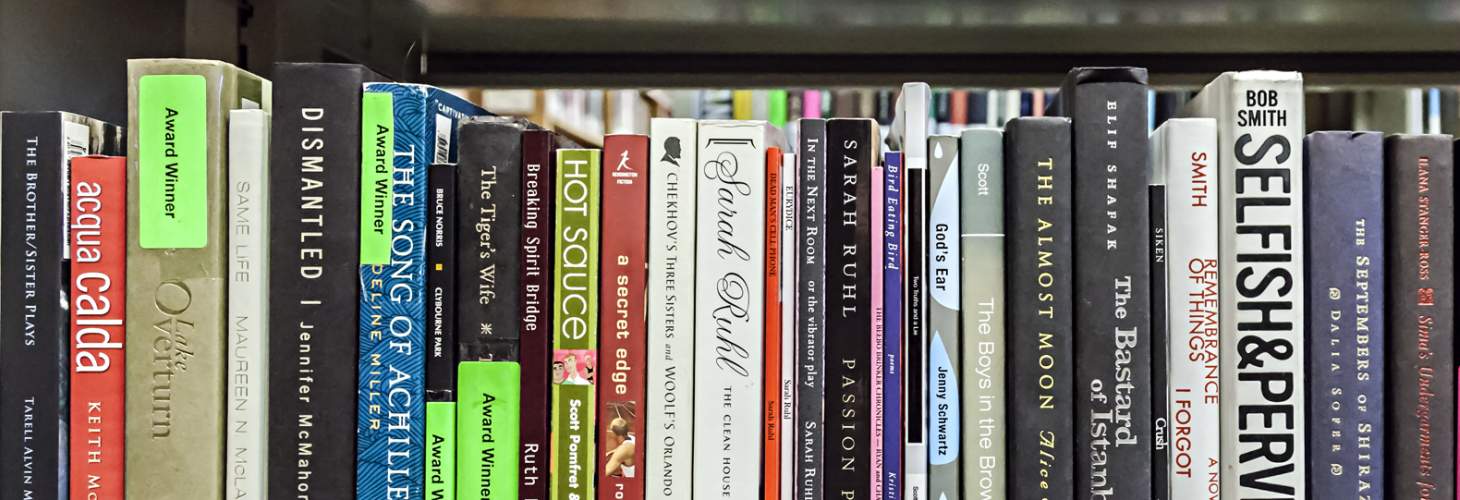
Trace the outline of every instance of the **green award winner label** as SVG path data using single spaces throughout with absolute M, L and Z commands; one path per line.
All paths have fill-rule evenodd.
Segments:
M 394 118 L 392 93 L 384 92 L 365 92 L 362 97 L 361 118 L 361 136 L 360 257 L 361 265 L 382 265 L 390 263 L 392 206 L 392 184 L 391 171 L 393 166 L 394 144 Z
M 139 195 L 139 242 L 141 247 L 152 249 L 179 248 L 204 248 L 207 244 L 208 219 L 207 212 L 207 82 L 201 75 L 148 75 L 140 78 L 137 90 Z
M 457 403 L 444 401 L 432 401 L 426 403 L 426 454 L 425 461 L 426 467 L 425 488 L 426 498 L 434 500 L 455 500 L 456 484 L 456 444 L 457 428 L 456 421 Z
M 466 361 L 458 364 L 457 440 L 456 499 L 517 500 L 519 493 L 519 461 L 521 400 L 520 395 L 520 366 L 516 362 L 493 361 Z
M 554 317 L 551 398 L 552 402 L 550 496 L 552 500 L 594 499 L 595 433 L 595 373 L 596 367 L 599 241 L 600 151 L 595 149 L 561 149 L 557 156 L 556 228 L 554 274 Z

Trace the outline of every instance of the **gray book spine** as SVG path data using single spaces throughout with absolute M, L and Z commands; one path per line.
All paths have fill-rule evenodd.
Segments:
M 931 336 L 928 341 L 929 420 L 929 499 L 956 500 L 960 497 L 960 465 L 961 429 L 959 317 L 961 296 L 960 241 L 960 189 L 959 138 L 951 136 L 934 136 L 929 138 L 930 192 L 933 198 L 929 206 L 928 229 L 929 321 Z
M 1075 326 L 1075 422 L 1077 499 L 1090 500 L 1116 498 L 1131 500 L 1150 499 L 1151 475 L 1150 309 L 1149 268 L 1147 93 L 1143 68 L 1077 68 L 1071 72 L 1057 102 L 1061 114 L 1072 118 L 1073 160 Z
M 1007 469 L 1006 446 L 1005 297 L 1003 147 L 1002 130 L 989 128 L 976 128 L 962 132 L 959 157 L 961 164 L 959 181 L 961 196 L 962 326 L 965 337 L 962 346 L 964 396 L 962 401 L 964 421 L 969 428 L 962 436 L 968 456 L 963 462 L 963 478 L 971 498 L 1005 498 Z
M 796 310 L 798 343 L 797 362 L 797 407 L 794 434 L 797 445 L 797 470 L 795 496 L 797 500 L 821 500 L 823 495 L 822 480 L 823 439 L 825 371 L 825 286 L 826 257 L 825 253 L 826 207 L 823 191 L 827 172 L 825 119 L 802 119 L 800 123 L 798 162 L 800 179 L 797 184 L 798 193 L 796 255 L 798 285 Z

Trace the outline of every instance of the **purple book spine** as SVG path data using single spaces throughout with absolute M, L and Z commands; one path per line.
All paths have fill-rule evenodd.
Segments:
M 883 476 L 881 483 L 883 500 L 901 500 L 903 491 L 902 478 L 902 427 L 901 340 L 903 336 L 902 305 L 902 248 L 902 153 L 889 152 L 884 155 L 883 205 L 882 233 L 883 298 L 884 302 L 883 369 Z

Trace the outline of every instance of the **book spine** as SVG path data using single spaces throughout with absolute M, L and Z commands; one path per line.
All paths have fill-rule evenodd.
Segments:
M 555 324 L 552 304 L 554 248 L 554 205 L 556 193 L 556 164 L 554 158 L 553 133 L 532 129 L 522 134 L 521 225 L 519 302 L 521 307 L 520 346 L 521 405 L 520 426 L 519 483 L 518 492 L 523 500 L 544 500 L 548 494 L 548 456 L 550 417 L 550 388 L 552 332 Z
M 594 369 L 597 365 L 598 293 L 600 186 L 601 174 L 600 151 L 595 149 L 561 149 L 557 153 L 554 256 L 554 308 L 557 312 L 553 334 L 551 432 L 550 456 L 553 461 L 549 497 L 554 500 L 594 498 L 593 470 L 597 455 L 594 444 L 596 398 Z
M 649 220 L 648 321 L 647 429 L 645 466 L 646 498 L 653 500 L 673 500 L 689 496 L 691 489 L 691 471 L 690 467 L 693 413 L 695 235 L 697 124 L 691 119 L 654 119 L 651 123 L 651 135 Z
M 645 290 L 648 232 L 648 172 L 649 138 L 643 135 L 611 135 L 605 138 L 604 153 L 611 168 L 603 168 L 602 193 L 602 213 L 610 216 L 613 230 L 605 233 L 601 245 L 600 269 L 603 276 L 599 297 L 601 353 L 597 373 L 605 376 L 606 383 L 599 385 L 599 447 L 602 451 L 598 495 L 600 500 L 643 499 L 646 481 L 637 473 L 646 453 L 637 442 L 647 434 L 642 416 L 645 404 L 646 326 Z
M 882 256 L 884 313 L 883 364 L 884 403 L 883 424 L 883 468 L 881 496 L 884 500 L 900 500 L 903 496 L 902 466 L 903 462 L 903 411 L 902 372 L 903 310 L 903 206 L 903 153 L 889 152 L 884 155 L 884 182 L 883 220 L 880 226 L 883 250 Z
M 927 213 L 928 293 L 929 297 L 927 338 L 928 400 L 929 456 L 928 499 L 960 499 L 961 437 L 960 345 L 961 269 L 959 265 L 960 249 L 960 166 L 957 137 L 940 135 L 929 138 L 930 201 Z
M 362 84 L 372 76 L 360 66 L 319 64 L 277 64 L 273 70 L 274 92 L 270 147 L 269 206 L 269 273 L 268 330 L 281 333 L 268 337 L 268 422 L 268 497 L 275 498 L 321 499 L 348 498 L 354 495 L 355 428 L 357 332 L 335 327 L 342 318 L 356 317 L 359 300 L 359 246 Z
M 905 83 L 897 104 L 900 115 L 904 116 L 900 136 L 906 179 L 905 229 L 906 233 L 905 263 L 906 283 L 904 300 L 903 365 L 903 432 L 905 444 L 903 450 L 904 496 L 909 500 L 926 500 L 928 451 L 927 446 L 927 348 L 926 333 L 927 297 L 926 288 L 927 238 L 926 211 L 928 207 L 927 184 L 929 109 L 931 91 L 927 83 Z
M 518 363 L 505 361 L 464 361 L 458 364 L 456 418 L 458 425 L 458 445 L 456 449 L 456 497 L 464 499 L 497 500 L 517 500 L 521 498 L 518 477 L 520 456 L 516 452 L 519 448 L 521 408 L 520 367 Z
M 761 122 L 702 121 L 698 130 L 698 183 L 701 194 L 697 201 L 696 268 L 703 272 L 696 280 L 696 314 L 694 417 L 693 497 L 753 498 L 760 494 L 762 427 L 761 411 L 764 313 L 765 191 L 765 128 Z
M 269 261 L 267 256 L 269 199 L 266 189 L 269 173 L 267 161 L 269 113 L 256 109 L 231 111 L 229 136 L 228 197 L 229 230 L 228 259 L 228 373 L 227 434 L 225 438 L 227 453 L 227 479 L 224 490 L 227 499 L 259 499 L 265 496 L 267 463 L 266 434 L 269 428 L 263 396 L 267 383 L 267 362 L 265 349 L 269 336 L 267 321 L 270 285 L 268 281 Z
M 224 493 L 227 365 L 227 206 L 228 110 L 239 107 L 243 99 L 260 103 L 260 81 L 225 64 L 205 61 L 129 60 L 129 129 L 128 228 L 127 284 L 128 348 L 126 497 L 165 500 L 221 497 Z
M 1155 356 L 1166 356 L 1169 374 L 1167 381 L 1170 460 L 1170 499 L 1182 499 L 1208 495 L 1220 489 L 1221 469 L 1219 299 L 1219 233 L 1216 197 L 1218 180 L 1216 124 L 1209 119 L 1168 119 L 1164 134 L 1153 141 L 1153 155 L 1166 179 L 1166 221 L 1166 235 L 1166 292 L 1168 345 Z M 1153 290 L 1153 302 L 1162 298 Z M 1153 330 L 1160 325 L 1153 316 Z M 1153 350 L 1164 344 L 1153 342 Z
M 835 119 L 827 121 L 828 165 L 825 178 L 829 200 L 837 200 L 827 207 L 828 221 L 826 229 L 828 305 L 827 309 L 826 378 L 839 382 L 827 385 L 825 398 L 828 402 L 826 426 L 831 431 L 824 440 L 823 462 L 825 495 L 847 499 L 868 499 L 871 492 L 870 447 L 870 345 L 872 341 L 871 322 L 871 175 L 874 159 L 870 120 Z
M 1314 468 L 1308 482 L 1311 494 L 1321 498 L 1357 498 L 1386 491 L 1385 462 L 1385 334 L 1385 193 L 1383 139 L 1381 133 L 1317 132 L 1304 138 L 1307 203 L 1305 208 L 1308 262 L 1313 269 L 1336 269 L 1344 272 L 1311 274 L 1306 307 L 1315 330 L 1308 334 L 1307 345 L 1315 360 L 1325 360 L 1316 367 L 1310 366 L 1307 378 L 1313 399 L 1308 402 L 1309 424 L 1314 433 L 1308 449 L 1310 460 L 1335 466 Z
M 819 119 L 804 119 L 799 121 L 800 129 L 797 168 L 797 234 L 795 239 L 797 251 L 797 330 L 796 420 L 795 429 L 797 452 L 795 499 L 800 500 L 821 500 L 823 492 L 823 459 L 825 376 L 825 349 L 827 261 L 826 246 L 826 179 L 829 175 L 826 163 L 826 121 Z M 806 106 L 811 106 L 813 99 L 806 99 Z M 807 91 L 812 95 L 820 95 L 813 91 Z
M 1073 177 L 1074 213 L 1075 323 L 1083 328 L 1075 345 L 1075 428 L 1088 430 L 1076 433 L 1077 497 L 1083 500 L 1103 498 L 1149 498 L 1151 483 L 1151 434 L 1149 247 L 1146 106 L 1146 88 L 1144 84 L 1121 82 L 1095 82 L 1076 85 L 1070 91 L 1074 162 Z
M 881 497 L 883 489 L 883 475 L 885 468 L 883 419 L 885 415 L 885 388 L 883 384 L 884 358 L 884 341 L 886 337 L 885 321 L 884 252 L 882 229 L 885 223 L 885 167 L 879 158 L 874 159 L 871 173 L 870 228 L 869 232 L 871 286 L 869 293 L 871 300 L 871 342 L 869 346 L 871 367 L 868 382 L 871 388 L 870 438 L 868 444 L 871 460 L 869 469 L 871 473 L 869 494 Z
M 455 499 L 455 464 L 457 440 L 456 403 L 456 301 L 456 239 L 457 168 L 450 164 L 434 164 L 427 169 L 426 212 L 426 289 L 427 315 L 425 447 L 426 463 L 424 482 L 426 499 Z
M 1169 366 L 1167 351 L 1169 347 L 1168 313 L 1167 244 L 1167 185 L 1153 182 L 1148 188 L 1150 289 L 1151 293 L 1151 342 L 1152 412 L 1151 499 L 1156 500 L 1169 500 L 1171 491 L 1170 439 Z
M 1454 319 L 1453 262 L 1454 222 L 1453 142 L 1449 135 L 1422 136 L 1392 136 L 1385 142 L 1386 245 L 1389 251 L 1387 305 L 1389 331 L 1397 335 L 1387 344 L 1386 375 L 1389 472 L 1387 496 L 1394 498 L 1429 498 L 1446 499 L 1455 497 L 1455 400 L 1445 397 L 1456 392 L 1450 369 L 1454 364 Z
M 798 290 L 796 240 L 798 165 L 795 152 L 783 152 L 780 169 L 782 185 L 781 206 L 781 251 L 780 255 L 781 281 L 781 349 L 780 398 L 781 402 L 780 427 L 782 433 L 780 454 L 781 470 L 780 497 L 789 500 L 795 497 L 797 460 L 796 455 L 797 433 L 795 423 L 797 380 L 797 364 L 796 347 L 799 341 L 796 319 L 797 305 L 796 294 Z
M 1004 161 L 1002 133 L 996 129 L 972 129 L 963 131 L 959 145 L 960 171 L 958 183 L 962 197 L 960 205 L 962 304 L 962 359 L 966 364 L 963 373 L 963 414 L 970 432 L 963 434 L 964 447 L 969 453 L 963 460 L 963 479 L 970 498 L 1005 498 L 1007 469 L 1006 444 L 1005 313 L 1004 204 Z
M 1306 497 L 1306 442 L 1303 375 L 1306 358 L 1303 348 L 1305 280 L 1302 165 L 1303 97 L 1301 77 L 1295 73 L 1256 72 L 1223 75 L 1193 100 L 1196 113 L 1218 119 L 1219 177 L 1219 208 L 1220 358 L 1231 362 L 1220 363 L 1222 464 L 1222 497 Z M 1254 442 L 1289 448 L 1293 453 L 1249 453 Z M 1239 414 L 1273 414 L 1271 419 L 1238 419 Z
M 124 491 L 124 430 L 125 361 L 122 350 L 125 342 L 126 162 L 122 157 L 85 157 L 74 159 L 71 166 L 70 227 L 72 272 L 71 277 L 71 421 L 76 423 L 70 440 L 70 491 L 74 498 L 122 498 Z
M 765 246 L 765 265 L 764 269 L 765 289 L 764 363 L 763 402 L 763 455 L 762 496 L 763 500 L 779 500 L 780 468 L 780 446 L 782 439 L 780 424 L 781 403 L 780 399 L 781 357 L 788 354 L 781 351 L 781 299 L 780 295 L 782 262 L 781 257 L 780 220 L 781 216 L 781 153 L 779 148 L 770 147 L 766 149 Z
M 413 498 L 422 495 L 425 445 L 426 255 L 428 169 L 432 163 L 456 163 L 458 121 L 483 111 L 461 99 L 429 86 L 408 84 L 368 83 L 362 96 L 361 303 L 359 314 L 360 341 L 357 422 L 356 496 L 407 495 Z
M 1073 408 L 1073 349 L 1072 182 L 1071 127 L 1067 118 L 1015 118 L 1006 128 L 1006 226 L 1008 233 L 1006 250 L 1009 380 L 1009 433 L 1007 438 L 1013 448 L 1027 450 L 1009 455 L 1008 499 L 1037 500 L 1074 497 L 1074 427 L 1070 414 Z
M 518 361 L 522 327 L 521 284 L 521 254 L 513 249 L 523 241 L 523 131 L 516 123 L 472 122 L 461 126 L 461 157 L 456 173 L 455 187 L 459 194 L 455 200 L 457 237 L 455 247 L 462 270 L 458 277 L 465 285 L 456 297 L 455 345 L 452 349 L 456 361 Z
M 419 125 L 433 117 L 427 112 L 425 95 L 410 87 L 369 83 L 362 99 L 362 147 L 373 151 L 362 151 L 362 237 L 361 246 L 357 425 L 356 496 L 394 495 L 422 496 L 424 431 L 425 293 L 425 182 L 428 164 L 418 153 L 430 146 Z M 385 236 L 384 251 L 367 240 L 378 234 Z
M 0 248 L 0 260 L 7 264 L 0 281 L 0 377 L 0 426 L 5 437 L 0 445 L 0 499 L 65 499 L 65 486 L 70 484 L 64 473 L 69 399 L 57 397 L 67 392 L 68 345 L 69 317 L 64 310 L 69 277 L 66 253 L 66 212 L 68 195 L 65 136 L 60 113 L 5 113 L 0 116 L 0 171 L 0 220 L 11 221 L 0 225 L 6 245 Z

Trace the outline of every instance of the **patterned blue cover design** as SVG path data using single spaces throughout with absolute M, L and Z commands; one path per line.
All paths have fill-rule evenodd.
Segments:
M 902 152 L 886 152 L 884 156 L 884 227 L 880 229 L 883 239 L 884 270 L 883 285 L 885 334 L 883 351 L 885 358 L 883 364 L 884 409 L 883 416 L 883 462 L 882 499 L 887 500 L 901 500 L 903 495 L 902 450 L 902 343 L 906 326 L 903 320 L 902 247 Z
M 395 156 L 393 160 L 391 264 L 382 266 L 361 265 L 361 297 L 358 322 L 359 333 L 356 490 L 358 498 L 423 498 L 425 407 L 424 389 L 425 333 L 425 209 L 428 167 L 433 163 L 456 163 L 456 123 L 463 117 L 487 114 L 481 109 L 438 88 L 417 84 L 371 83 L 364 85 L 365 92 L 387 92 L 393 95 Z M 437 125 L 449 123 L 451 128 L 438 135 Z
M 1323 499 L 1383 498 L 1385 490 L 1384 388 L 1385 302 L 1384 162 L 1381 132 L 1316 132 L 1305 137 L 1306 209 L 1308 255 L 1307 346 L 1309 410 L 1308 455 L 1311 473 L 1308 477 L 1310 498 Z M 1359 305 L 1367 305 L 1367 316 L 1359 315 Z M 1365 318 L 1364 331 L 1360 331 L 1360 317 Z

